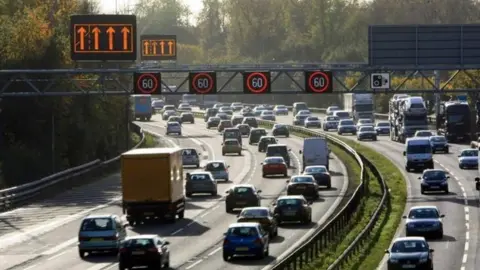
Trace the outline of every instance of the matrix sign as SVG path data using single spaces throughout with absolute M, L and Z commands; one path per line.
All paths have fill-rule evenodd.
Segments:
M 146 94 L 157 95 L 161 94 L 161 77 L 160 73 L 135 73 L 134 76 L 134 85 L 133 89 L 135 94 Z
M 260 72 L 247 72 L 243 73 L 243 77 L 244 93 L 249 94 L 259 94 L 270 93 L 271 91 L 271 76 L 269 71 L 262 71 Z
M 305 71 L 305 89 L 307 93 L 330 93 L 333 91 L 332 74 L 330 71 L 322 71 L 318 70 L 320 71 Z
M 189 92 L 192 94 L 216 94 L 217 90 L 216 79 L 216 73 L 214 72 L 192 72 L 190 73 L 189 74 Z

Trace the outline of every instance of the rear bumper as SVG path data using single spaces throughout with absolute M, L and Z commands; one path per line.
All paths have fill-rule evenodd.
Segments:
M 105 250 L 111 250 L 118 249 L 120 244 L 120 242 L 114 241 L 107 241 L 95 242 L 87 241 L 83 241 L 78 243 L 78 248 L 82 250 L 100 251 Z
M 262 171 L 264 176 L 265 175 L 272 175 L 283 174 L 287 174 L 287 169 L 264 169 Z

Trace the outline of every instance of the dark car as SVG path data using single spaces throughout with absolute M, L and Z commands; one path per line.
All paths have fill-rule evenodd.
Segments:
M 277 220 L 277 223 L 280 224 L 284 222 L 293 222 L 297 221 L 306 224 L 310 224 L 312 219 L 312 210 L 309 202 L 302 196 L 280 196 L 274 204 L 274 216 Z
M 251 129 L 249 125 L 245 124 L 239 124 L 235 127 L 239 129 L 242 136 L 249 136 L 250 132 Z
M 259 141 L 258 144 L 258 151 L 261 152 L 266 152 L 268 145 L 273 144 L 277 144 L 278 142 L 276 138 L 272 136 L 262 136 Z
M 375 126 L 375 129 L 378 135 L 389 135 L 390 133 L 390 124 L 391 123 L 383 121 L 385 122 L 377 122 Z
M 214 116 L 218 113 L 218 109 L 212 108 L 210 108 L 206 110 L 204 116 L 204 121 L 207 122 L 209 118 Z
M 193 124 L 195 123 L 195 119 L 193 114 L 189 112 L 185 112 L 181 114 L 182 123 L 188 122 Z
M 194 166 L 197 168 L 199 168 L 200 164 L 200 159 L 199 154 L 196 150 L 196 149 L 191 148 L 187 148 L 182 150 L 182 163 L 184 167 L 187 166 Z
M 267 131 L 265 129 L 261 128 L 255 128 L 251 129 L 249 137 L 249 143 L 250 145 L 255 144 L 259 142 L 261 137 L 267 135 Z
M 230 120 L 221 120 L 217 127 L 217 131 L 219 132 L 223 132 L 226 128 L 230 128 L 233 127 L 233 126 Z
M 445 136 L 437 135 L 433 136 L 432 136 L 429 138 L 432 149 L 432 153 L 442 152 L 447 153 L 449 153 L 449 145 Z
M 258 123 L 256 118 L 254 117 L 245 117 L 242 122 L 242 124 L 246 124 L 250 126 L 252 128 L 258 128 Z
M 291 165 L 290 156 L 289 152 L 291 152 L 291 148 L 290 150 L 285 144 L 271 144 L 267 146 L 266 155 L 266 157 L 270 157 L 279 156 L 283 157 L 284 160 L 288 167 L 292 166 Z
M 122 243 L 119 250 L 119 255 L 118 257 L 120 270 L 131 269 L 138 266 L 146 266 L 152 269 L 170 268 L 170 253 L 169 242 L 156 235 L 138 235 L 136 236 L 127 237 Z
M 434 250 L 430 248 L 427 242 L 424 237 L 401 237 L 394 240 L 392 245 L 390 249 L 385 251 L 388 255 L 388 259 L 387 264 L 388 270 L 411 269 L 424 269 L 433 270 L 433 254 Z
M 222 120 L 230 120 L 231 116 L 228 115 L 228 114 L 221 112 L 217 113 L 215 116 L 220 118 Z
M 275 136 L 284 136 L 288 138 L 289 136 L 289 131 L 286 125 L 280 124 L 275 124 L 272 129 L 272 135 Z
M 309 175 L 295 175 L 297 176 L 292 176 L 290 180 L 287 180 L 287 195 L 302 195 L 306 198 L 315 200 L 319 198 L 318 190 L 318 186 L 313 176 Z
M 242 209 L 245 207 L 249 207 L 260 206 L 260 198 L 259 193 L 261 193 L 261 190 L 257 190 L 253 185 L 247 184 L 240 185 L 236 185 L 226 191 L 227 195 L 225 200 L 226 206 L 226 213 L 232 213 L 234 209 Z
M 271 213 L 269 207 L 248 207 L 244 208 L 238 216 L 237 223 L 246 222 L 255 222 L 260 224 L 264 230 L 268 232 L 271 238 L 272 238 L 278 235 L 278 228 L 276 220 Z
M 444 192 L 448 194 L 449 193 L 449 189 L 448 180 L 450 178 L 445 171 L 438 169 L 425 169 L 421 177 L 418 177 L 419 180 L 421 180 L 421 194 L 425 194 L 425 191 L 440 191 Z
M 210 117 L 207 122 L 206 125 L 208 130 L 209 129 L 214 127 L 217 128 L 220 123 L 221 119 L 218 117 Z
M 313 176 L 318 186 L 326 186 L 329 190 L 331 187 L 331 177 L 328 170 L 326 166 L 320 165 L 313 165 L 311 166 L 307 166 L 304 171 L 303 174 Z
M 406 220 L 405 224 L 406 228 L 406 236 L 431 236 L 442 240 L 444 234 L 443 231 L 443 224 L 442 220 L 446 215 L 441 214 L 436 206 L 415 206 L 410 209 L 408 216 L 402 216 Z

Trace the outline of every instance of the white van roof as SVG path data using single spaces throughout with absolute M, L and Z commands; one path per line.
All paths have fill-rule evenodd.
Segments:
M 419 145 L 430 144 L 429 138 L 427 137 L 415 137 L 411 138 L 408 138 L 406 141 L 406 145 Z
M 410 103 L 424 103 L 423 97 L 415 96 L 414 97 L 410 97 L 409 99 Z

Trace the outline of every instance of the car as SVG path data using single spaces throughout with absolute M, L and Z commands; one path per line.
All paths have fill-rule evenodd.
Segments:
M 224 113 L 228 115 L 228 116 L 232 116 L 233 115 L 233 111 L 230 107 L 226 106 L 224 106 L 219 109 L 219 113 Z
M 260 196 L 261 190 L 257 190 L 254 185 L 248 184 L 238 184 L 240 185 L 235 185 L 226 191 L 227 197 L 226 195 L 225 201 L 226 213 L 232 213 L 236 209 L 242 209 L 245 207 L 251 207 L 260 206 L 261 200 Z
M 237 217 L 237 223 L 250 222 L 255 222 L 260 224 L 265 231 L 269 233 L 270 238 L 272 239 L 278 235 L 278 228 L 276 220 L 271 213 L 270 209 L 267 207 L 247 207 L 243 209 Z
M 253 222 L 238 223 L 230 224 L 228 229 L 224 236 L 222 248 L 223 252 L 223 260 L 227 261 L 237 255 L 252 255 L 260 259 L 269 256 L 269 246 L 270 242 L 269 233 L 263 229 L 259 223 Z
M 78 240 L 78 251 L 81 258 L 85 257 L 87 253 L 90 254 L 94 252 L 111 252 L 117 254 L 120 244 L 127 236 L 127 232 L 125 228 L 128 225 L 123 223 L 118 215 L 103 214 L 97 215 L 90 215 L 83 218 L 79 229 Z
M 324 131 L 335 130 L 339 127 L 338 126 L 340 119 L 336 116 L 326 116 L 323 123 L 323 129 Z
M 119 270 L 132 269 L 138 266 L 146 266 L 155 269 L 170 268 L 170 242 L 156 235 L 145 234 L 145 235 L 128 236 L 121 244 L 119 251 L 118 261 L 119 265 Z
M 277 144 L 278 142 L 276 138 L 272 136 L 262 136 L 259 141 L 258 144 L 258 151 L 261 152 L 266 152 L 267 146 L 271 144 Z
M 231 117 L 227 114 L 223 112 L 220 112 L 216 114 L 216 117 L 220 118 L 222 120 L 229 120 Z
M 478 154 L 479 150 L 477 149 L 472 148 L 470 149 L 463 149 L 458 157 L 458 161 L 459 167 L 460 169 L 473 168 L 478 168 Z
M 266 153 L 266 157 L 272 157 L 277 156 L 282 157 L 287 165 L 287 167 L 290 167 L 291 164 L 290 159 L 290 155 L 291 149 L 288 148 L 287 145 L 283 144 L 269 144 L 267 147 Z
M 234 127 L 230 128 L 225 128 L 223 131 L 223 141 L 225 141 L 227 139 L 237 139 L 241 146 L 243 144 L 242 139 L 242 135 L 239 129 Z
M 390 249 L 386 250 L 385 253 L 388 254 L 387 261 L 387 266 L 388 270 L 405 269 L 426 269 L 433 270 L 433 254 L 434 250 L 430 248 L 425 238 L 423 237 L 399 237 L 394 240 Z
M 200 161 L 199 154 L 196 149 L 190 148 L 186 148 L 182 150 L 182 163 L 184 167 L 187 166 L 194 166 L 197 168 L 201 167 L 200 166 Z
M 309 202 L 301 195 L 294 196 L 280 196 L 273 204 L 274 208 L 273 212 L 276 219 L 279 225 L 285 222 L 300 222 L 304 224 L 310 224 L 312 221 L 312 215 L 311 202 Z
M 350 113 L 348 111 L 338 110 L 333 112 L 333 116 L 335 116 L 339 118 L 341 120 L 351 119 Z
M 300 126 L 304 125 L 304 123 L 305 119 L 309 116 L 307 115 L 296 115 L 293 120 L 293 125 L 296 126 Z
M 315 127 L 316 128 L 321 128 L 321 122 L 319 118 L 315 116 L 310 116 L 306 118 L 304 122 L 304 127 L 307 128 Z
M 245 117 L 242 122 L 242 124 L 246 124 L 250 126 L 252 128 L 258 128 L 258 123 L 255 117 Z
M 274 125 L 271 132 L 273 136 L 284 136 L 288 138 L 289 136 L 289 131 L 287 126 L 283 124 L 274 124 Z
M 173 110 L 167 110 L 163 112 L 162 116 L 162 120 L 166 120 L 170 117 L 176 115 L 176 112 Z
M 221 120 L 217 127 L 217 131 L 219 132 L 223 132 L 224 129 L 233 127 L 232 122 L 229 120 Z
M 268 110 L 273 111 L 273 110 L 275 106 L 276 105 L 266 104 L 261 105 Z
M 295 115 L 301 110 L 307 110 L 309 109 L 306 103 L 304 102 L 297 102 L 293 103 L 292 107 L 293 115 Z
M 434 135 L 436 136 L 432 136 L 429 138 L 432 149 L 432 153 L 435 153 L 440 152 L 449 153 L 449 145 L 445 136 L 441 135 Z
M 217 128 L 220 123 L 221 119 L 218 117 L 209 117 L 209 118 L 206 124 L 207 129 L 209 129 L 213 127 Z
M 414 135 L 414 137 L 430 137 L 435 135 L 433 131 L 427 130 L 417 130 Z
M 182 112 L 192 112 L 192 107 L 188 104 L 180 104 L 177 109 L 177 111 Z
M 229 173 L 228 168 L 230 168 L 231 167 L 225 163 L 227 162 L 219 160 L 217 161 L 208 161 L 204 167 L 203 170 L 211 173 L 213 176 L 215 180 L 223 180 L 226 182 L 230 181 L 229 180 Z
M 343 119 L 345 120 L 340 120 L 337 131 L 338 134 L 341 135 L 348 133 L 355 135 L 356 135 L 357 131 L 356 127 L 353 120 L 349 119 Z
M 161 111 L 162 115 L 163 114 L 167 111 L 174 111 L 175 113 L 176 109 L 174 105 L 164 105 Z
M 342 110 L 337 106 L 329 106 L 326 111 L 326 114 L 330 116 L 331 114 L 332 116 L 334 111 L 337 111 Z
M 243 108 L 240 112 L 241 115 L 245 117 L 254 117 L 255 115 L 253 111 L 250 108 L 246 107 L 248 108 Z
M 288 175 L 288 167 L 283 158 L 275 156 L 276 157 L 266 157 L 264 161 L 261 163 L 262 167 L 262 176 L 265 177 L 273 175 L 282 175 L 285 177 L 289 176 Z
M 233 111 L 240 111 L 243 107 L 242 103 L 236 102 L 235 102 L 231 104 L 230 107 Z
M 179 122 L 177 123 L 182 124 L 182 118 L 179 116 L 173 115 L 175 116 L 170 116 L 167 121 L 168 122 Z
M 251 129 L 249 125 L 245 124 L 240 124 L 236 125 L 236 128 L 239 129 L 242 136 L 249 136 L 250 132 Z
M 276 116 L 277 115 L 288 115 L 288 111 L 289 111 L 287 107 L 284 105 L 276 105 L 273 110 Z
M 390 133 L 390 123 L 385 121 L 381 122 L 377 122 L 375 126 L 375 129 L 377 133 L 377 135 L 389 135 Z
M 331 176 L 326 166 L 322 165 L 312 165 L 310 166 L 306 166 L 303 172 L 304 175 L 309 175 L 313 176 L 318 186 L 326 186 L 327 190 L 331 188 Z
M 263 111 L 266 110 L 268 110 L 262 106 L 256 106 L 252 111 L 255 116 L 260 116 Z
M 217 183 L 214 177 L 210 172 L 201 171 L 186 173 L 185 195 L 188 197 L 192 197 L 193 194 L 203 194 L 207 193 L 213 196 L 217 196 L 218 192 Z
M 377 133 L 374 128 L 373 126 L 360 126 L 357 132 L 357 139 L 358 141 L 362 141 L 368 139 L 373 141 L 377 141 Z
M 153 109 L 156 110 L 162 110 L 165 104 L 166 103 L 162 100 L 152 100 L 151 104 Z
M 205 112 L 204 117 L 204 121 L 207 122 L 210 117 L 216 116 L 217 112 L 218 114 L 218 109 L 212 108 L 208 108 Z
M 305 115 L 306 116 L 311 116 L 311 114 L 310 110 L 301 110 L 295 115 L 297 116 L 301 115 L 301 116 Z
M 421 188 L 421 194 L 425 194 L 425 191 L 442 191 L 447 194 L 449 193 L 449 188 L 448 181 L 449 177 L 446 171 L 439 169 L 426 169 L 425 171 L 424 169 L 422 176 L 417 178 L 422 181 L 420 182 Z
M 316 200 L 320 197 L 318 192 L 319 188 L 314 177 L 311 175 L 296 175 L 292 176 L 290 180 L 287 180 L 287 195 L 302 195 L 306 198 Z
M 262 111 L 260 115 L 260 119 L 270 121 L 276 121 L 276 117 L 273 111 L 267 110 L 263 110 L 265 111 Z
M 263 128 L 254 128 L 252 129 L 251 129 L 249 137 L 249 143 L 250 145 L 255 144 L 259 142 L 261 137 L 267 135 L 267 131 Z
M 361 118 L 360 120 L 359 118 L 356 125 L 358 130 L 361 126 L 374 126 L 374 123 L 372 119 Z
M 195 119 L 193 114 L 190 112 L 183 112 L 185 113 L 181 113 L 180 118 L 181 116 L 181 121 L 182 123 L 189 122 L 189 123 L 194 124 L 195 123 Z
M 227 154 L 234 153 L 239 154 L 237 155 L 242 155 L 242 146 L 237 139 L 226 139 L 222 144 L 222 154 L 223 156 Z
M 218 110 L 219 109 L 223 106 L 225 106 L 221 103 L 218 103 L 214 104 L 213 108 Z
M 166 127 L 166 135 L 173 134 L 177 134 L 181 136 L 182 135 L 182 131 L 180 123 L 176 122 L 167 122 Z
M 406 231 L 406 236 L 430 236 L 441 239 L 444 235 L 443 228 L 443 224 L 442 220 L 446 215 L 441 214 L 436 206 L 415 206 L 410 208 L 407 216 L 402 217 L 407 220 L 405 221 Z
M 240 115 L 233 115 L 231 119 L 232 123 L 234 126 L 242 123 L 242 122 L 244 118 L 244 116 Z

